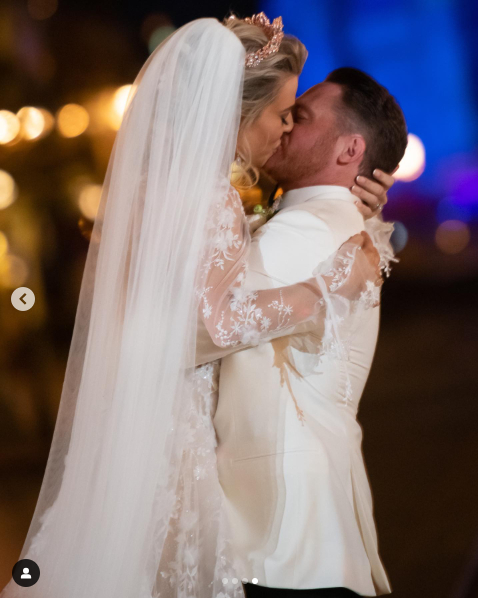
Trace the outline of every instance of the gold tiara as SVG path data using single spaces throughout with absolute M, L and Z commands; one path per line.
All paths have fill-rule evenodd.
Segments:
M 282 39 L 284 38 L 282 16 L 276 17 L 272 23 L 272 25 L 264 12 L 260 13 L 244 19 L 246 23 L 258 26 L 265 32 L 269 40 L 267 44 L 262 48 L 255 52 L 247 54 L 245 60 L 245 66 L 251 68 L 256 66 L 265 59 L 274 55 L 278 52 Z M 228 20 L 232 20 L 236 19 L 235 15 L 231 15 Z

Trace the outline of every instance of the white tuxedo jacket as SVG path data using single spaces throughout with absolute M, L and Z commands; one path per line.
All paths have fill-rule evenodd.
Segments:
M 311 371 L 309 354 L 293 336 L 279 339 L 223 357 L 221 363 L 218 406 L 213 421 L 218 440 L 217 453 L 219 477 L 226 499 L 226 507 L 233 535 L 234 549 L 243 569 L 236 574 L 251 581 L 255 577 L 260 585 L 296 589 L 347 587 L 366 597 L 392 592 L 379 556 L 371 493 L 362 453 L 362 429 L 355 416 L 371 366 L 378 334 L 380 307 L 367 309 L 353 336 L 347 366 L 352 385 L 352 402 L 344 404 L 345 364 L 340 361 L 323 361 Z M 347 188 L 336 186 L 316 186 L 290 191 L 283 196 L 278 213 L 254 233 L 246 282 L 248 290 L 279 287 L 308 279 L 317 265 L 340 247 L 347 239 L 366 228 L 363 218 L 354 204 L 355 198 Z M 308 334 L 308 341 L 315 342 L 313 331 Z

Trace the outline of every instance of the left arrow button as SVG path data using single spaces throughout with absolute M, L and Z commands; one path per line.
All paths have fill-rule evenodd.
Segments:
M 19 287 L 12 292 L 11 299 L 12 304 L 18 311 L 26 311 L 30 309 L 34 306 L 35 300 L 35 296 L 32 290 L 27 287 Z

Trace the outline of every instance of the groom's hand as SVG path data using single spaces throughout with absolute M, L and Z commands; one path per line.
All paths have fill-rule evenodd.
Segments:
M 377 215 L 381 212 L 388 200 L 387 193 L 396 180 L 390 175 L 378 169 L 374 169 L 373 174 L 376 181 L 372 181 L 366 177 L 360 175 L 356 177 L 356 184 L 351 188 L 351 192 L 359 198 L 356 203 L 358 210 L 363 216 L 365 220 Z M 397 167 L 393 172 L 397 171 Z

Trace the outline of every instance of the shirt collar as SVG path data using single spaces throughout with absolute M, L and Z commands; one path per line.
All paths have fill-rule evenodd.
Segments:
M 303 203 L 310 200 L 333 199 L 348 201 L 353 204 L 358 198 L 346 187 L 335 185 L 316 185 L 290 190 L 284 193 L 278 205 L 278 210 L 286 208 Z

